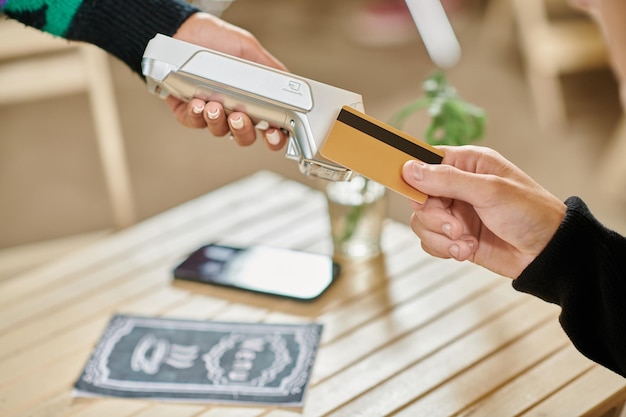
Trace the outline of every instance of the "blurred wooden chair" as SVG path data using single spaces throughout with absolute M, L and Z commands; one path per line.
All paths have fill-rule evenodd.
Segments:
M 136 221 L 136 217 L 129 173 L 125 153 L 121 127 L 114 95 L 112 79 L 107 53 L 91 45 L 66 41 L 38 31 L 11 20 L 0 20 L 0 39 L 5 39 L 0 46 L 0 105 L 38 100 L 80 92 L 88 93 L 107 190 L 111 201 L 115 228 L 121 228 L 131 225 Z
M 527 77 L 539 124 L 546 129 L 562 129 L 568 126 L 567 108 L 563 95 L 561 80 L 562 75 L 605 67 L 609 65 L 608 50 L 600 29 L 592 19 L 581 11 L 577 11 L 564 0 L 510 0 L 517 29 L 520 49 L 525 63 Z M 505 0 L 491 0 L 492 2 Z
M 623 162 L 626 155 L 626 115 L 622 114 L 614 132 L 603 154 L 602 162 L 598 168 L 598 187 L 605 195 L 611 198 L 622 202 L 626 202 L 626 163 Z

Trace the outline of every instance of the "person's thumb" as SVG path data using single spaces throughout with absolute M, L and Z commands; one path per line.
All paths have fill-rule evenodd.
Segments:
M 410 160 L 405 163 L 402 170 L 402 174 L 404 181 L 414 188 L 430 196 L 455 199 L 467 202 L 472 204 L 477 197 L 477 190 L 482 189 L 478 183 L 480 175 L 475 174 L 460 170 L 450 165 L 442 164 L 427 164 L 420 161 Z

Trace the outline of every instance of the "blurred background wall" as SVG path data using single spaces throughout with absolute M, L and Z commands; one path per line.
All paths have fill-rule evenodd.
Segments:
M 626 214 L 619 192 L 612 195 L 602 190 L 599 174 L 621 112 L 615 82 L 609 67 L 602 65 L 558 76 L 568 125 L 564 128 L 544 128 L 527 78 L 528 70 L 518 16 L 511 0 L 458 0 L 449 13 L 464 54 L 460 64 L 446 73 L 463 97 L 486 109 L 488 116 L 487 137 L 480 143 L 498 150 L 562 199 L 574 194 L 583 197 L 602 221 L 624 233 Z M 0 248 L 12 255 L 11 248 L 113 229 L 112 214 L 98 155 L 87 96 L 81 93 L 30 102 L 0 105 Z M 415 28 L 400 42 L 376 47 L 366 40 L 371 31 L 353 25 L 355 16 L 362 11 L 366 0 L 236 0 L 221 17 L 250 31 L 294 73 L 363 94 L 366 112 L 383 121 L 401 106 L 421 94 L 421 82 L 434 69 Z M 148 93 L 142 81 L 115 58 L 110 58 L 116 102 L 121 121 L 138 218 L 144 219 L 260 169 L 270 170 L 319 188 L 322 184 L 300 174 L 295 163 L 284 158 L 283 152 L 270 152 L 260 144 L 241 149 L 227 139 L 211 137 L 208 132 L 183 128 L 174 119 L 163 102 Z M 390 217 L 403 222 L 409 221 L 410 211 L 406 200 L 392 193 L 389 203 Z M 427 115 L 419 115 L 410 120 L 406 130 L 418 138 L 426 126 Z M 46 77 L 45 68 L 41 68 L 41 77 Z

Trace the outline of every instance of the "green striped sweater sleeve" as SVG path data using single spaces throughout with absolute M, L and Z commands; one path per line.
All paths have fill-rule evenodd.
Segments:
M 27 25 L 66 39 L 87 42 L 98 46 L 126 63 L 132 70 L 141 75 L 141 57 L 148 41 L 158 32 L 171 36 L 186 19 L 199 10 L 182 0 L 0 0 L 0 12 Z

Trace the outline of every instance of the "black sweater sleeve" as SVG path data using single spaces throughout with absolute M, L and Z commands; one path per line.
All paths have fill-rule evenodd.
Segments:
M 85 41 L 98 46 L 125 62 L 132 70 L 141 75 L 141 59 L 148 41 L 158 33 L 162 33 L 169 36 L 173 35 L 182 23 L 197 10 L 182 0 L 84 0 L 78 9 L 73 21 L 66 34 L 67 39 Z
M 546 301 L 560 305 L 562 309 L 559 319 L 563 328 L 578 350 L 592 360 L 626 377 L 626 238 L 606 228 L 594 218 L 582 200 L 572 196 L 566 201 L 567 213 L 558 231 L 541 254 L 531 263 L 513 283 L 515 289 L 537 296 Z
M 76 0 L 72 1 L 50 0 L 39 3 L 29 2 L 22 0 L 0 0 L 0 10 L 8 16 L 25 24 L 67 39 L 86 42 L 97 46 L 120 59 L 141 77 L 141 59 L 148 41 L 159 32 L 169 36 L 174 34 L 182 23 L 199 9 L 182 0 Z

